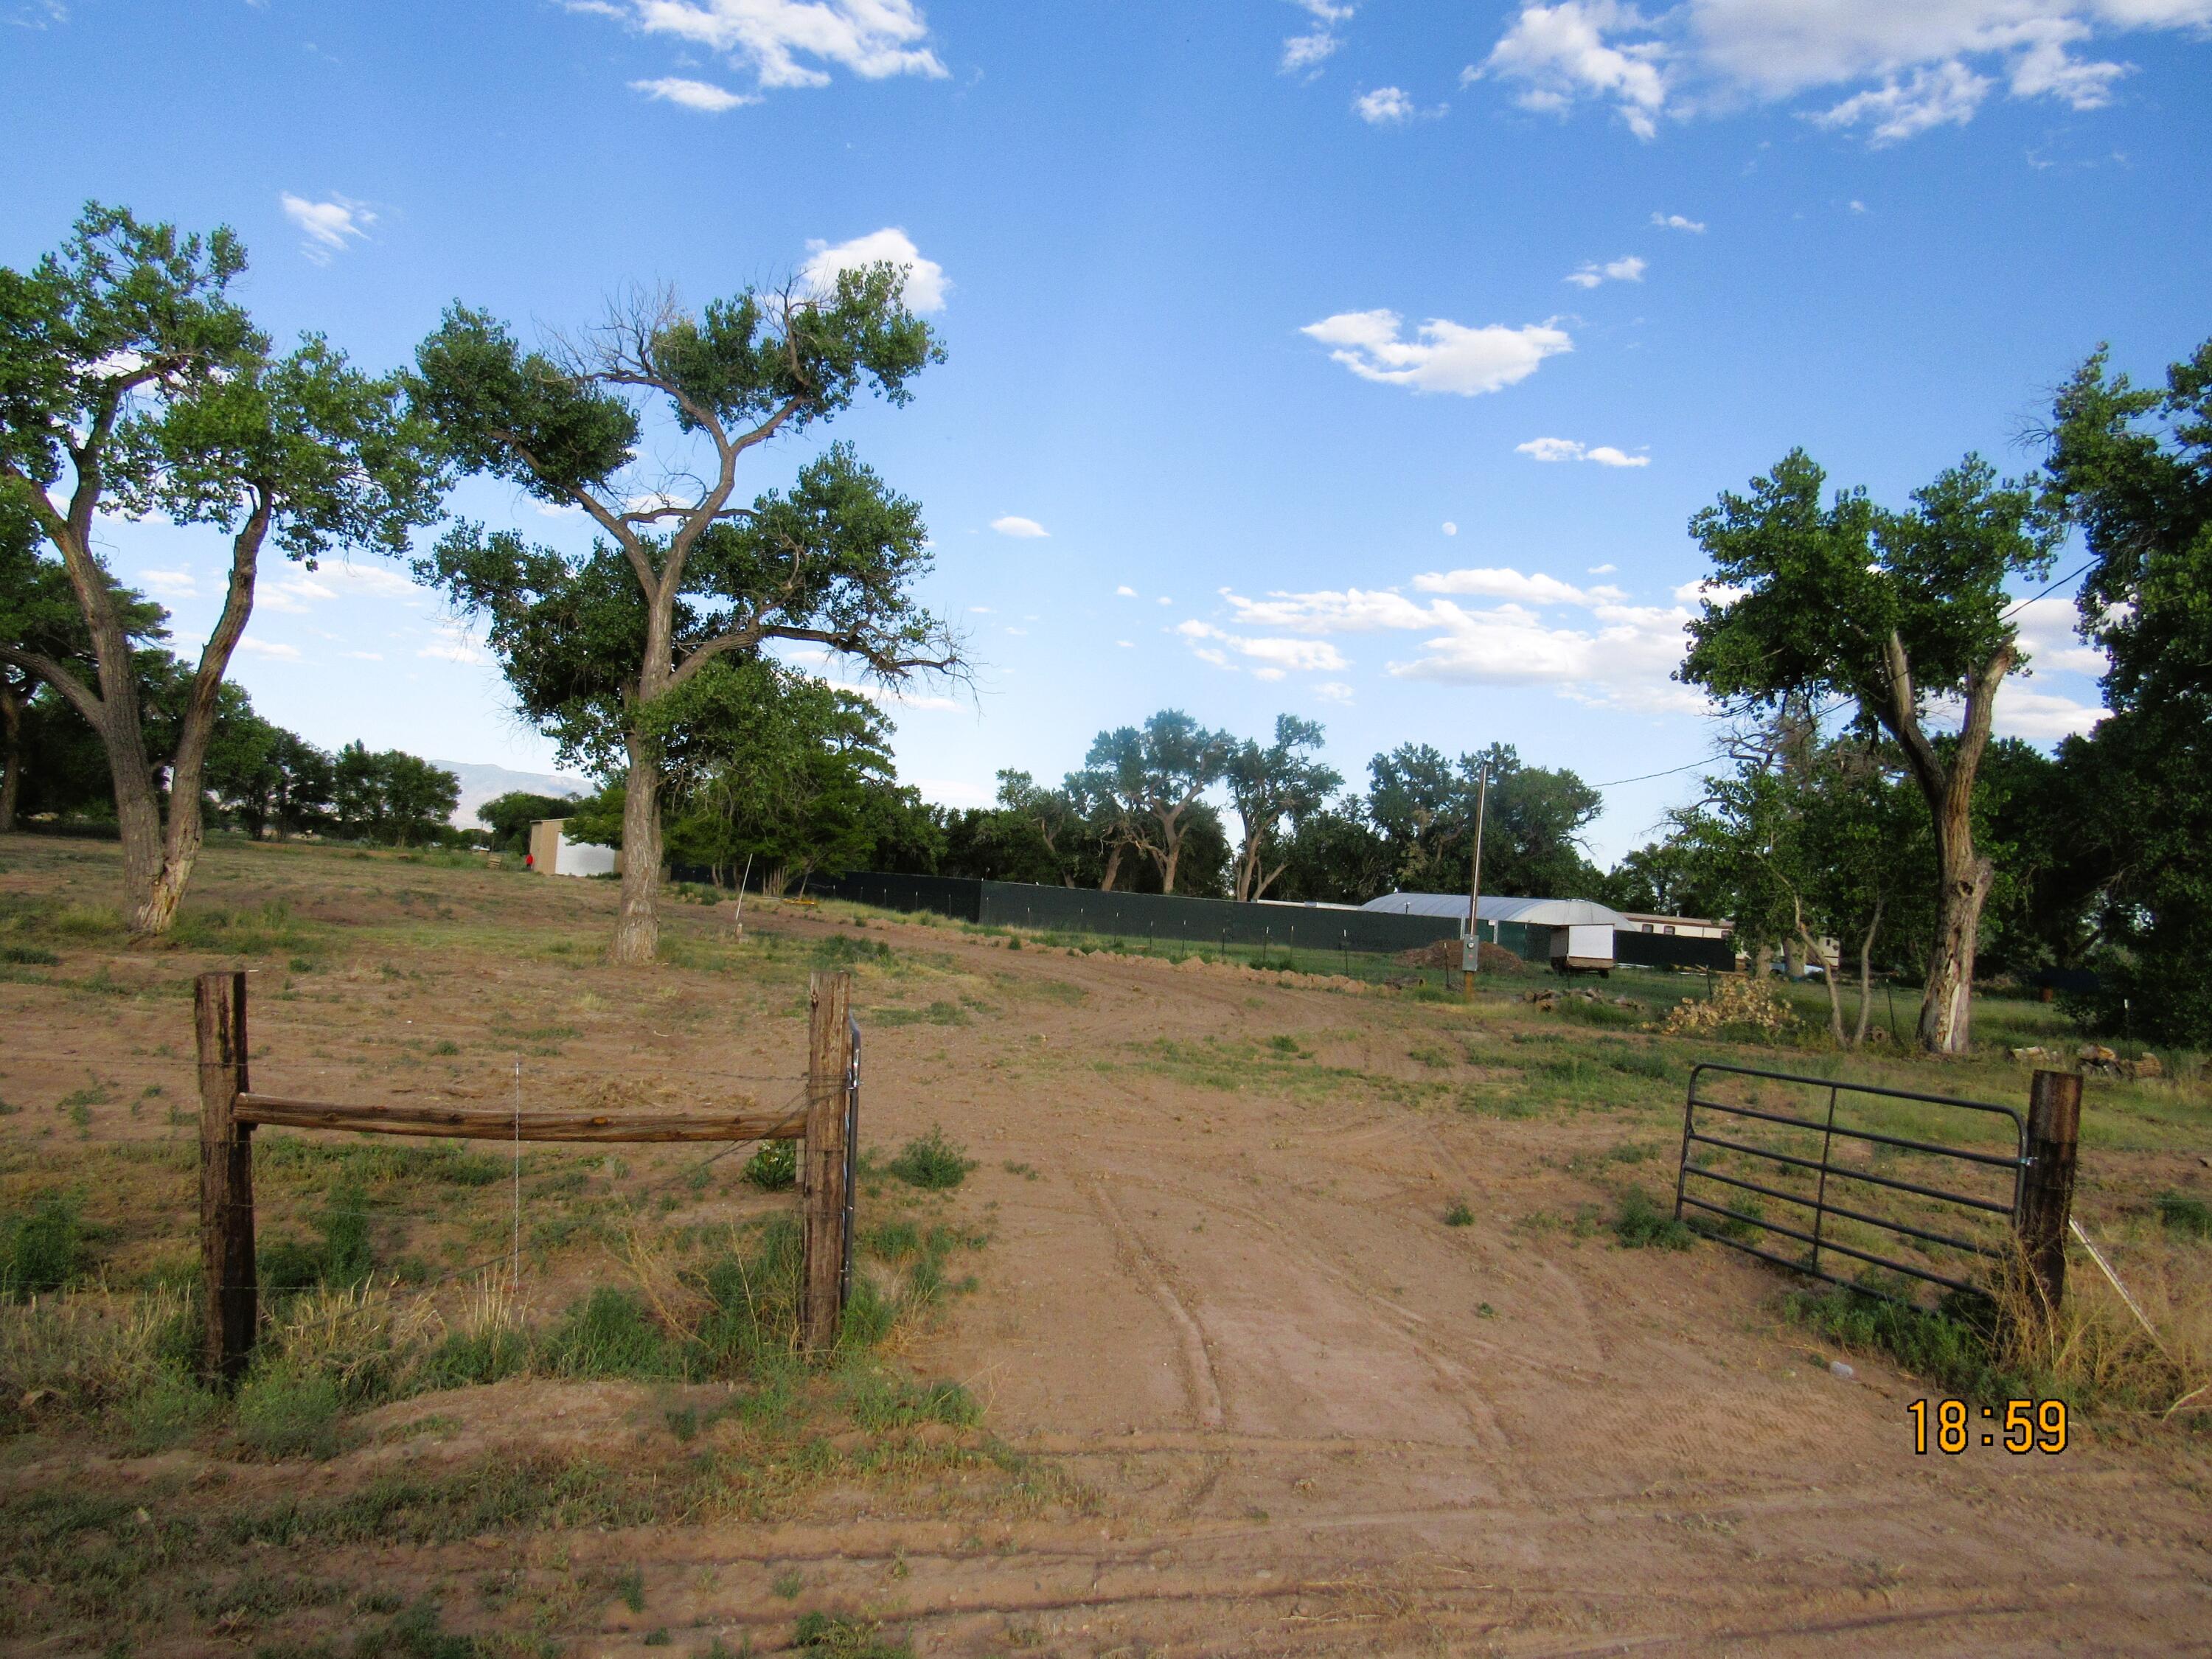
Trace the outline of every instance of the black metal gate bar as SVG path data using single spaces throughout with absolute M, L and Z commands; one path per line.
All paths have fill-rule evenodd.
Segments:
M 2025 1119 L 2015 1109 L 1988 1103 L 1707 1061 L 1692 1067 L 1686 1092 L 1675 1216 L 1699 1234 L 1796 1272 L 1856 1288 L 1863 1288 L 1822 1268 L 1824 1249 L 1949 1290 L 1974 1293 L 1980 1287 L 1929 1267 L 1911 1265 L 1836 1240 L 1825 1226 L 1830 1214 L 1898 1236 L 1986 1258 L 2002 1255 L 1990 1246 L 1829 1201 L 1827 1193 L 1831 1175 L 2009 1218 L 2016 1227 L 2027 1161 Z M 1844 1095 L 1861 1095 L 1996 1115 L 2011 1121 L 2015 1146 L 2012 1156 L 1859 1129 L 1836 1121 L 1839 1102 Z M 1838 1138 L 2014 1172 L 2010 1205 L 1836 1164 L 1832 1154 Z M 1829 1096 L 1826 1121 L 1732 1104 L 1699 1095 L 1699 1079 L 1707 1072 L 1825 1090 Z M 1820 1137 L 1820 1154 L 1816 1159 L 1701 1132 L 1695 1115 L 1699 1109 L 1808 1131 Z M 1808 1198 L 1694 1161 L 1693 1148 L 1701 1146 L 1816 1173 L 1815 1192 Z M 1687 1189 L 1692 1176 L 1812 1210 L 1811 1231 L 1711 1202 Z M 1746 1228 L 1809 1244 L 1812 1257 L 1793 1259 L 1733 1236 Z M 1735 1224 L 1723 1231 L 1706 1226 L 1685 1211 L 1703 1212 Z

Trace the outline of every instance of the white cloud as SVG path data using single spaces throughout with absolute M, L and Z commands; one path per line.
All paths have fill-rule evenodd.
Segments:
M 618 18 L 645 33 L 670 36 L 687 45 L 720 54 L 754 72 L 762 88 L 822 86 L 832 78 L 824 65 L 843 68 L 867 80 L 912 74 L 942 79 L 948 71 L 928 46 L 929 27 L 914 0 L 626 0 L 626 3 L 574 3 L 568 9 Z
M 1620 589 L 1610 586 L 1581 588 L 1542 574 L 1503 568 L 1431 573 L 1414 577 L 1412 586 L 1428 599 L 1415 599 L 1395 589 L 1273 592 L 1258 599 L 1225 592 L 1236 624 L 1309 638 L 1390 631 L 1421 636 L 1410 656 L 1387 665 L 1391 677 L 1458 684 L 1548 684 L 1583 701 L 1640 709 L 1698 706 L 1703 700 L 1671 685 L 1668 677 L 1686 648 L 1684 630 L 1692 613 L 1684 606 L 1632 605 Z M 1240 636 L 1186 623 L 1186 635 L 1225 642 Z M 1498 602 L 1479 606 L 1461 602 L 1475 597 Z M 1554 618 L 1546 613 L 1565 611 L 1582 614 Z
M 270 659 L 283 661 L 301 661 L 301 653 L 298 647 L 288 643 L 265 641 L 249 636 L 240 639 L 238 648 L 251 654 Z
M 1203 621 L 1190 619 L 1177 625 L 1174 632 L 1194 643 L 1194 653 L 1218 666 L 1231 666 L 1220 647 L 1264 665 L 1255 672 L 1264 678 L 1280 678 L 1287 672 L 1341 672 L 1352 665 L 1332 643 L 1312 638 L 1250 637 L 1233 635 Z M 1194 643 L 1213 641 L 1214 646 Z
M 1559 0 L 1559 4 L 1523 3 L 1486 58 L 1463 78 L 1494 77 L 1514 83 L 1522 107 L 1563 114 L 1585 98 L 1610 104 L 1639 137 L 1654 137 L 1659 118 L 1724 111 L 1751 100 L 1782 100 L 1822 92 L 1845 94 L 1814 118 L 1831 126 L 1863 129 L 1874 144 L 1892 143 L 1936 126 L 1967 122 L 2000 83 L 2014 99 L 2051 99 L 2080 111 L 2106 105 L 2130 64 L 2080 53 L 2120 32 L 2201 28 L 2212 24 L 2212 0 L 1694 0 L 1649 14 L 1616 0 Z
M 1115 592 L 1116 597 L 1134 599 L 1139 596 L 1134 588 L 1126 585 L 1116 586 Z
M 1848 204 L 1848 210 L 1854 215 L 1864 215 L 1869 212 L 1864 203 L 1857 199 L 1851 199 Z
M 1650 222 L 1652 227 L 1702 234 L 1706 231 L 1708 226 L 1705 222 L 1692 220 L 1680 214 L 1662 214 L 1656 212 L 1651 215 Z
M 832 287 L 839 272 L 886 261 L 906 273 L 904 301 L 915 312 L 929 313 L 943 310 L 952 283 L 945 277 L 942 265 L 922 257 L 915 245 L 902 228 L 887 228 L 833 246 L 820 240 L 807 242 L 810 257 L 801 269 L 802 278 L 818 291 Z
M 1890 81 L 1879 88 L 1862 92 L 1811 118 L 1816 124 L 1831 127 L 1869 126 L 1870 142 L 1878 146 L 1905 139 L 1939 125 L 1965 125 L 1970 121 L 1994 83 L 1953 59 L 1931 69 L 1916 70 L 1904 83 Z
M 1133 648 L 1133 642 L 1127 640 L 1117 640 L 1115 643 L 1119 648 Z
M 2034 598 L 2018 606 L 2013 617 L 2022 646 L 2037 668 L 2076 672 L 2092 678 L 2101 678 L 2111 665 L 2104 649 L 2083 641 L 2075 631 L 2079 613 L 2072 599 L 2056 596 Z
M 323 264 L 348 246 L 349 240 L 365 240 L 368 227 L 376 222 L 377 215 L 362 204 L 336 195 L 326 201 L 318 202 L 288 192 L 280 193 L 279 202 L 283 212 L 308 238 L 301 249 L 312 262 Z
M 994 613 L 994 607 L 979 605 L 967 607 L 970 614 L 989 615 Z
M 1158 597 L 1157 604 L 1162 606 L 1170 606 L 1173 603 L 1172 597 L 1164 595 Z
M 1352 109 L 1369 125 L 1390 125 L 1401 124 L 1411 118 L 1415 112 L 1412 100 L 1403 90 L 1395 86 L 1385 86 L 1364 94 L 1353 100 Z
M 137 573 L 137 581 L 161 599 L 179 599 L 195 596 L 198 592 L 194 576 L 189 570 L 143 569 Z
M 1285 39 L 1278 66 L 1284 74 L 1299 74 L 1313 70 L 1336 52 L 1342 43 L 1337 26 L 1350 20 L 1357 8 L 1351 4 L 1335 3 L 1334 0 L 1291 0 L 1313 21 L 1307 32 Z
M 1583 591 L 1547 574 L 1528 574 L 1503 568 L 1464 569 L 1415 575 L 1413 585 L 1418 592 L 1459 595 L 1475 595 L 1506 599 L 1537 605 L 1586 605 L 1590 598 Z
M 343 657 L 352 659 L 380 662 L 385 660 L 383 653 L 371 651 L 349 650 L 340 653 Z
M 1565 113 L 1576 98 L 1588 94 L 1612 100 L 1625 124 L 1638 138 L 1651 139 L 1668 93 L 1663 60 L 1667 48 L 1656 40 L 1608 41 L 1607 33 L 1647 27 L 1634 9 L 1609 0 L 1563 0 L 1557 5 L 1526 5 L 1481 65 L 1470 68 L 1462 78 L 1469 82 L 1490 73 L 1521 82 L 1520 106 L 1538 112 Z
M 1564 278 L 1565 282 L 1587 289 L 1596 288 L 1607 280 L 1640 282 L 1648 266 L 1647 261 L 1638 256 L 1626 256 L 1607 263 L 1588 262 Z
M 2060 695 L 2032 690 L 2016 683 L 2008 683 L 1999 690 L 1991 720 L 1997 735 L 2049 742 L 2070 735 L 2087 735 L 2106 715 L 2101 707 L 2081 703 Z
M 655 99 L 701 112 L 717 113 L 761 101 L 757 96 L 738 94 L 714 83 L 676 76 L 629 82 L 630 88 Z
M 1442 526 L 1442 533 L 1447 536 L 1456 536 L 1459 528 L 1454 521 L 1445 521 Z
M 1617 566 L 1611 562 L 1587 568 L 1589 574 L 1609 574 L 1617 571 Z
M 1353 687 L 1341 682 L 1322 682 L 1313 688 L 1317 695 L 1328 701 L 1347 704 L 1354 699 Z
M 1589 448 L 1582 458 L 1585 460 L 1609 467 L 1624 468 L 1643 467 L 1650 464 L 1649 455 L 1631 455 L 1614 447 L 1600 445 Z
M 1546 357 L 1572 349 L 1571 336 L 1550 322 L 1513 328 L 1500 325 L 1471 327 L 1438 318 L 1422 324 L 1414 340 L 1402 337 L 1402 319 L 1391 310 L 1340 313 L 1301 329 L 1301 332 L 1331 348 L 1331 357 L 1364 380 L 1407 387 L 1418 393 L 1448 392 L 1468 397 L 1497 391 L 1528 377 Z
M 483 642 L 470 633 L 465 624 L 458 620 L 449 619 L 434 624 L 433 641 L 415 652 L 417 658 L 444 660 L 469 665 L 485 665 L 492 660 Z
M 1039 522 L 1028 518 L 1008 514 L 991 521 L 989 528 L 1001 535 L 1016 538 L 1041 538 L 1048 537 L 1049 533 Z
M 1615 468 L 1643 467 L 1650 464 L 1649 455 L 1632 455 L 1613 446 L 1588 447 L 1579 441 L 1554 437 L 1540 437 L 1516 446 L 1516 453 L 1528 454 L 1539 462 L 1585 461 Z

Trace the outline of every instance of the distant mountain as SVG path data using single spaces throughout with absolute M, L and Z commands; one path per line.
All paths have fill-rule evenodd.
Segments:
M 585 779 L 558 775 L 524 773 L 490 764 L 434 760 L 431 764 L 454 774 L 461 783 L 459 803 L 449 821 L 459 828 L 483 828 L 476 815 L 477 807 L 507 793 L 526 792 L 558 797 L 571 794 L 583 796 L 595 793 L 594 787 Z

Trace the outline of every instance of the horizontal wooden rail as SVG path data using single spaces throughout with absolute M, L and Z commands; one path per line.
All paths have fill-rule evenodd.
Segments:
M 330 1103 L 246 1092 L 236 1097 L 234 1117 L 240 1124 L 411 1136 L 548 1142 L 694 1142 L 798 1139 L 807 1127 L 805 1113 L 697 1113 L 668 1114 L 540 1112 L 520 1115 L 477 1106 L 373 1105 Z

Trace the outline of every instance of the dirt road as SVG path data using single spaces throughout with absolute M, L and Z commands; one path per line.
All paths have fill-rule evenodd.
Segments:
M 986 1406 L 988 1431 L 1065 1480 L 1050 1507 L 994 1510 L 856 1483 L 772 1524 L 721 1520 L 561 1536 L 526 1547 L 538 1571 L 637 1569 L 652 1612 L 636 1618 L 602 1593 L 550 1634 L 579 1654 L 642 1653 L 659 1628 L 683 1651 L 786 1645 L 801 1607 L 848 1610 L 929 1654 L 2176 1653 L 2212 1651 L 2212 1488 L 2203 1453 L 2169 1435 L 2130 1444 L 2085 1428 L 2061 1455 L 1915 1455 L 1906 1404 L 1927 1389 L 1863 1354 L 1838 1376 L 1830 1351 L 1777 1320 L 1777 1276 L 1710 1244 L 1686 1253 L 1619 1249 L 1601 1220 L 1624 1185 L 1667 1186 L 1678 1118 L 1673 1086 L 1653 1081 L 1642 1099 L 1512 1117 L 1437 1104 L 1434 1081 L 1480 1073 L 1478 1048 L 1546 1041 L 1539 1018 L 1507 1002 L 1467 1009 L 1100 955 L 1076 957 L 907 922 L 851 927 L 789 911 L 757 922 L 802 951 L 835 937 L 866 944 L 857 1000 L 867 1032 L 863 1140 L 886 1147 L 939 1123 L 977 1160 L 957 1205 L 991 1233 L 977 1281 L 902 1358 L 924 1375 L 961 1379 Z M 765 990 L 724 965 L 624 978 L 516 933 L 465 951 L 447 943 L 480 900 L 501 927 L 592 927 L 612 896 L 577 883 L 531 887 L 537 921 L 477 876 L 406 898 L 377 946 L 256 1006 L 265 1087 L 428 1086 L 441 1036 L 460 1038 L 453 1075 L 517 1036 L 498 1021 L 566 1020 L 539 1066 L 547 1090 L 630 1068 L 764 1067 L 799 1051 L 788 978 Z M 651 1386 L 537 1381 L 410 1399 L 380 1411 L 374 1444 L 301 1476 L 289 1466 L 233 1465 L 239 1492 L 307 1479 L 337 1490 L 393 1461 L 619 1446 L 661 1408 Z M 163 1079 L 190 1098 L 177 999 L 21 987 L 9 1092 L 49 1099 L 98 1057 L 119 1098 Z M 454 1587 L 489 1562 L 463 1545 L 375 1551 L 374 1574 L 397 1586 Z M 159 1477 L 119 1459 L 93 1469 L 93 1485 Z M 124 1134 L 184 1133 L 133 1108 Z M 501 1627 L 454 1593 L 447 1601 L 465 1627 Z M 226 890 L 241 906 L 265 897 L 250 869 Z M 412 1439 L 392 1427 L 429 1413 L 447 1427 Z M 332 917 L 359 918 L 365 899 L 316 900 Z M 680 957 L 708 918 L 671 924 Z M 119 975 L 190 971 L 118 959 Z

